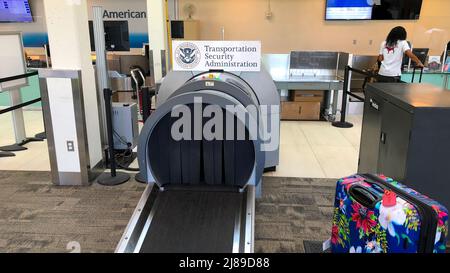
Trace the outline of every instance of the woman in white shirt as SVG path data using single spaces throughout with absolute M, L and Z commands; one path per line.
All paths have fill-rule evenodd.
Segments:
M 399 82 L 401 77 L 401 70 L 402 66 L 403 58 L 405 54 L 413 61 L 415 62 L 417 67 L 423 68 L 424 66 L 420 60 L 418 59 L 416 55 L 412 53 L 411 49 L 406 40 L 407 34 L 405 28 L 399 26 L 392 29 L 389 34 L 386 40 L 381 45 L 378 61 L 381 62 L 379 73 L 378 82 Z

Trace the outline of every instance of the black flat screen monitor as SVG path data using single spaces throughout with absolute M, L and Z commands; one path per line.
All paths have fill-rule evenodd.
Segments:
M 130 51 L 130 41 L 129 36 L 128 21 L 104 21 L 105 39 L 106 51 Z M 95 51 L 95 43 L 93 26 L 93 22 L 89 20 L 89 26 L 91 47 L 91 51 Z
M 415 20 L 419 19 L 423 0 L 326 0 L 326 14 L 325 16 L 326 20 Z
M 183 39 L 184 37 L 184 21 L 177 20 L 173 20 L 172 22 L 171 20 L 171 31 L 172 39 Z
M 414 53 L 423 64 L 425 64 L 426 63 L 429 51 L 429 48 L 414 48 L 412 49 L 413 55 Z
M 412 53 L 416 55 L 420 61 L 424 64 L 426 64 L 427 59 L 429 51 L 429 48 L 413 48 L 412 51 Z M 403 66 L 407 66 L 409 64 L 410 58 L 405 55 L 403 61 Z M 411 67 L 413 67 L 416 65 L 412 60 L 411 63 Z

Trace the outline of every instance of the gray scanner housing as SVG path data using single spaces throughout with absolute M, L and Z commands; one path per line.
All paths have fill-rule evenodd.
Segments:
M 263 70 L 259 72 L 227 72 L 219 71 L 197 72 L 186 72 L 170 71 L 163 80 L 157 94 L 157 108 L 145 123 L 140 135 L 138 149 L 138 161 L 142 179 L 150 183 L 154 182 L 161 187 L 176 185 L 198 185 L 237 186 L 242 188 L 248 185 L 258 186 L 265 168 L 276 167 L 279 163 L 280 105 L 280 97 L 275 85 L 269 73 Z M 258 135 L 250 139 L 233 141 L 221 140 L 208 141 L 204 140 L 176 141 L 171 137 L 171 126 L 177 118 L 171 117 L 171 110 L 180 105 L 187 105 L 193 110 L 200 97 L 202 100 L 202 107 L 209 105 L 219 105 L 223 110 L 224 116 L 233 114 L 226 110 L 226 106 L 256 106 L 257 114 L 248 112 L 248 118 L 258 122 Z M 233 115 L 235 119 L 235 131 L 237 125 L 244 124 L 248 130 L 249 136 L 251 132 L 243 118 L 238 115 Z M 265 134 L 269 129 L 271 139 Z M 224 125 L 223 131 L 231 129 Z

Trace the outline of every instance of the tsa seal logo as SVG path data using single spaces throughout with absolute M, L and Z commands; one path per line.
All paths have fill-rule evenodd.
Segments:
M 175 53 L 175 57 L 177 64 L 183 68 L 184 69 L 190 69 L 194 68 L 199 64 L 201 57 L 200 51 L 196 44 L 191 43 L 187 42 L 181 44 L 176 48 Z

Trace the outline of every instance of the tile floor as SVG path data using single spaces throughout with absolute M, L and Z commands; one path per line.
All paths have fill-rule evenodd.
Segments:
M 300 122 L 290 121 L 282 121 L 281 126 L 280 164 L 275 172 L 265 174 L 269 176 L 319 178 L 336 178 L 345 176 L 355 173 L 357 169 L 362 116 L 349 116 L 348 120 L 356 126 L 350 129 L 341 129 L 333 127 L 327 122 L 316 122 L 304 121 Z M 42 142 L 33 142 L 26 145 L 29 149 L 21 152 L 17 152 L 15 157 L 5 158 L 0 158 L 0 170 L 16 170 L 49 171 L 50 167 L 46 141 Z M 24 111 L 27 135 L 32 136 L 43 131 L 42 113 L 38 111 Z M 2 114 L 0 118 L 0 146 L 8 145 L 14 142 L 14 136 L 10 114 Z
M 46 140 L 42 142 L 32 142 L 24 146 L 28 148 L 27 150 L 19 152 L 15 152 L 16 156 L 12 157 L 0 158 L 0 170 L 18 170 L 41 171 L 50 171 L 50 165 Z M 40 133 L 44 131 L 42 112 L 35 110 L 30 110 L 28 111 L 24 111 L 24 116 L 26 132 L 28 137 L 34 137 L 35 134 Z M 0 115 L 0 146 L 3 146 L 13 144 L 15 140 L 13 127 L 11 113 L 8 113 Z

